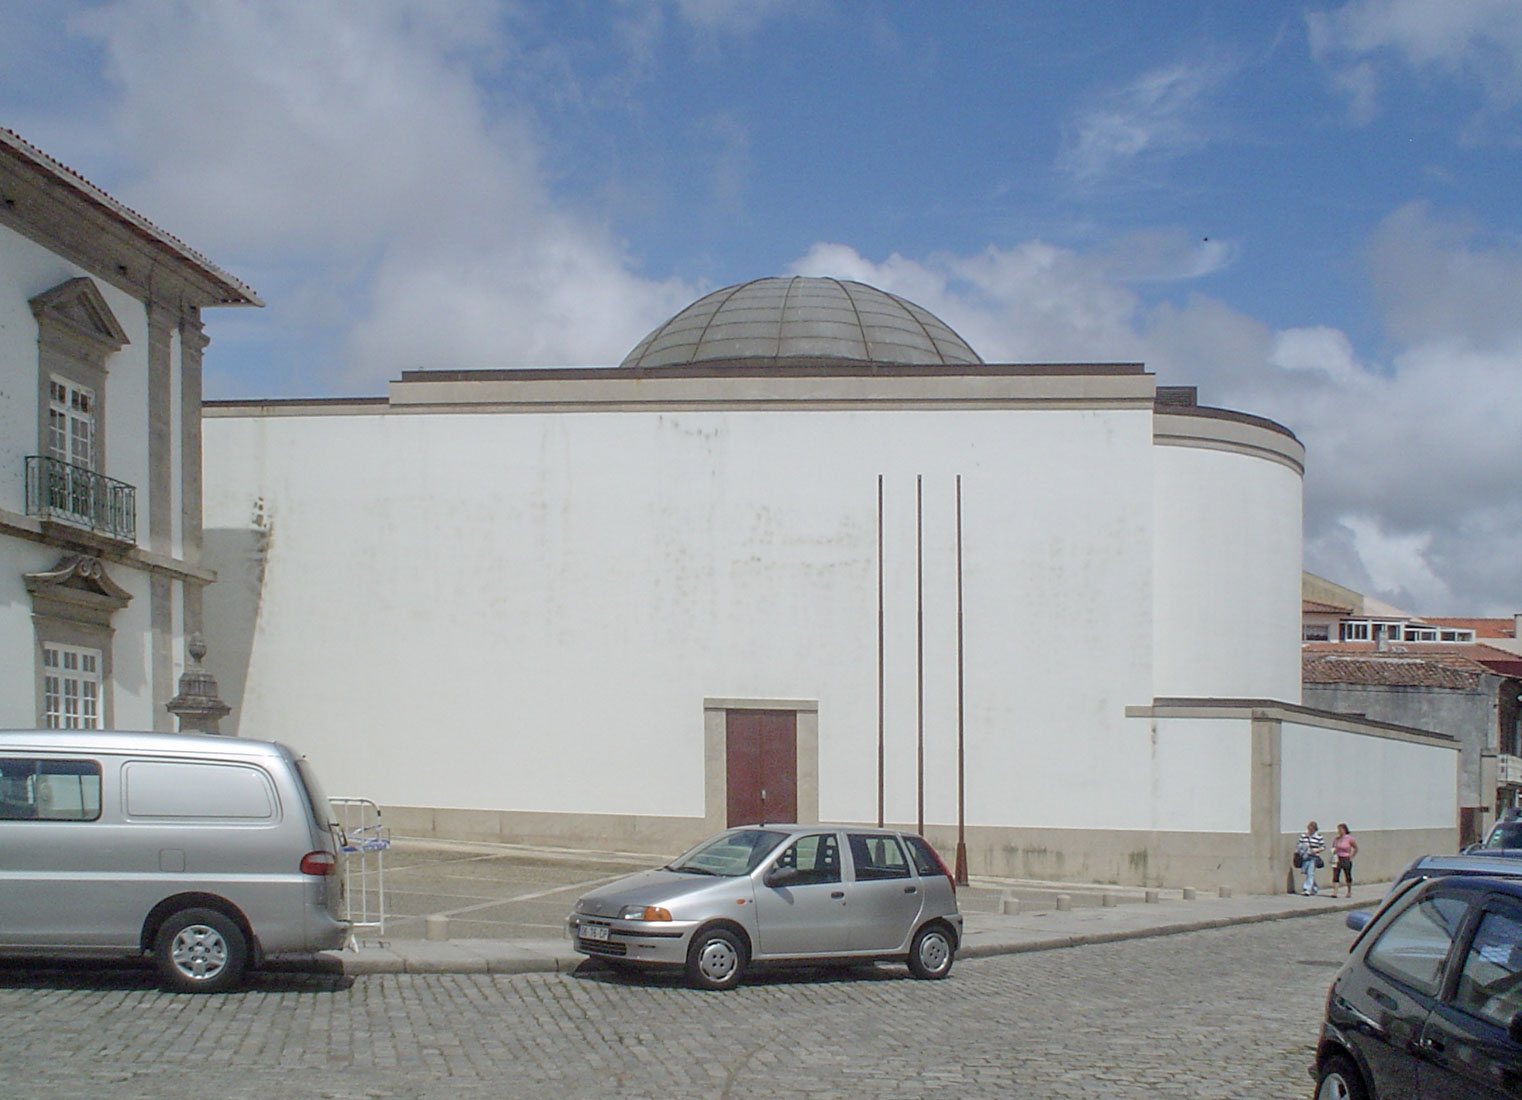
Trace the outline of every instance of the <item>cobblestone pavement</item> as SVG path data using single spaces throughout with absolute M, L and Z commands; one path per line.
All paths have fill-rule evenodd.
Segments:
M 451 1100 L 481 1097 L 1113 1097 L 1260 1098 L 1309 1096 L 1309 1063 L 1326 989 L 1352 937 L 1336 913 L 1201 932 L 960 962 L 947 982 L 915 982 L 901 967 L 769 972 L 728 994 L 691 991 L 673 977 L 622 978 L 591 963 L 572 974 L 334 976 L 257 974 L 242 993 L 218 997 L 174 996 L 158 992 L 149 973 L 138 969 L 0 969 L 0 1095 L 15 1100 L 107 1095 L 114 1100 L 394 1100 Z

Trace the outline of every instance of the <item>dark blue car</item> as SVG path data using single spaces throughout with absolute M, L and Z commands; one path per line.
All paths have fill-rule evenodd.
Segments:
M 1412 878 L 1398 885 L 1356 939 L 1331 988 L 1314 1068 L 1317 1100 L 1379 1100 L 1398 1097 L 1491 1098 L 1522 1096 L 1522 878 L 1459 877 Z

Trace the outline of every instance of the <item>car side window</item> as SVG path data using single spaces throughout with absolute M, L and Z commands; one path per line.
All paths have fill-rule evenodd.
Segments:
M 1442 983 L 1443 965 L 1467 910 L 1467 902 L 1457 898 L 1439 895 L 1428 896 L 1395 917 L 1367 952 L 1366 961 L 1369 966 L 1430 996 L 1436 996 Z
M 1516 914 L 1488 911 L 1483 916 L 1464 961 L 1455 996 L 1455 1005 L 1465 1011 L 1488 1020 L 1504 1028 L 1518 1012 L 1522 1012 L 1522 920 Z
M 857 881 L 905 878 L 910 877 L 910 868 L 902 847 L 896 837 L 889 836 L 853 833 L 848 836 Z
M 101 766 L 92 760 L 40 759 L 9 759 L 0 760 L 0 820 L 62 820 L 93 821 L 101 815 Z
M 838 841 L 834 833 L 802 836 L 785 850 L 774 865 L 776 869 L 796 871 L 796 876 L 790 881 L 796 885 L 803 885 L 841 882 L 841 877 Z

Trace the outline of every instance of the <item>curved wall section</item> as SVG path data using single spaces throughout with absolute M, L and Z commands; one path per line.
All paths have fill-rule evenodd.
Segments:
M 1237 418 L 1158 415 L 1154 431 L 1155 475 L 1154 697 L 1251 698 L 1300 702 L 1300 600 L 1303 450 L 1293 437 L 1266 424 Z

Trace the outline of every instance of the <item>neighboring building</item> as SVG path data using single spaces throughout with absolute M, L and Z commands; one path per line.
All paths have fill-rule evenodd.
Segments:
M 261 304 L 247 287 L 8 130 L 0 129 L 0 468 L 0 726 L 175 728 L 168 706 L 184 666 L 184 640 L 201 629 L 202 590 L 214 577 L 201 563 L 201 360 L 206 343 L 200 311 L 211 306 Z
M 916 305 L 859 283 L 801 278 L 761 280 L 709 294 L 659 327 L 616 368 L 405 372 L 383 399 L 208 402 L 205 420 L 207 557 L 222 579 L 208 594 L 210 661 L 242 735 L 287 738 L 311 754 L 336 789 L 377 799 L 396 833 L 672 852 L 726 823 L 764 818 L 919 824 L 950 857 L 963 822 L 972 872 L 1113 882 L 1283 888 L 1294 837 L 1309 817 L 1358 819 L 1371 878 L 1455 841 L 1456 745 L 1445 737 L 1301 707 L 1299 609 L 1303 448 L 1288 430 L 1256 416 L 1197 406 L 1192 388 L 1159 388 L 1139 364 L 986 365 L 947 325 Z M 1345 783 L 1350 774 L 1388 777 L 1381 785 Z
M 1515 650 L 1517 619 L 1426 617 L 1412 615 L 1306 573 L 1302 588 L 1304 701 L 1320 708 L 1448 734 L 1462 743 L 1459 798 L 1461 843 L 1480 839 L 1497 814 L 1522 802 L 1522 654 Z

